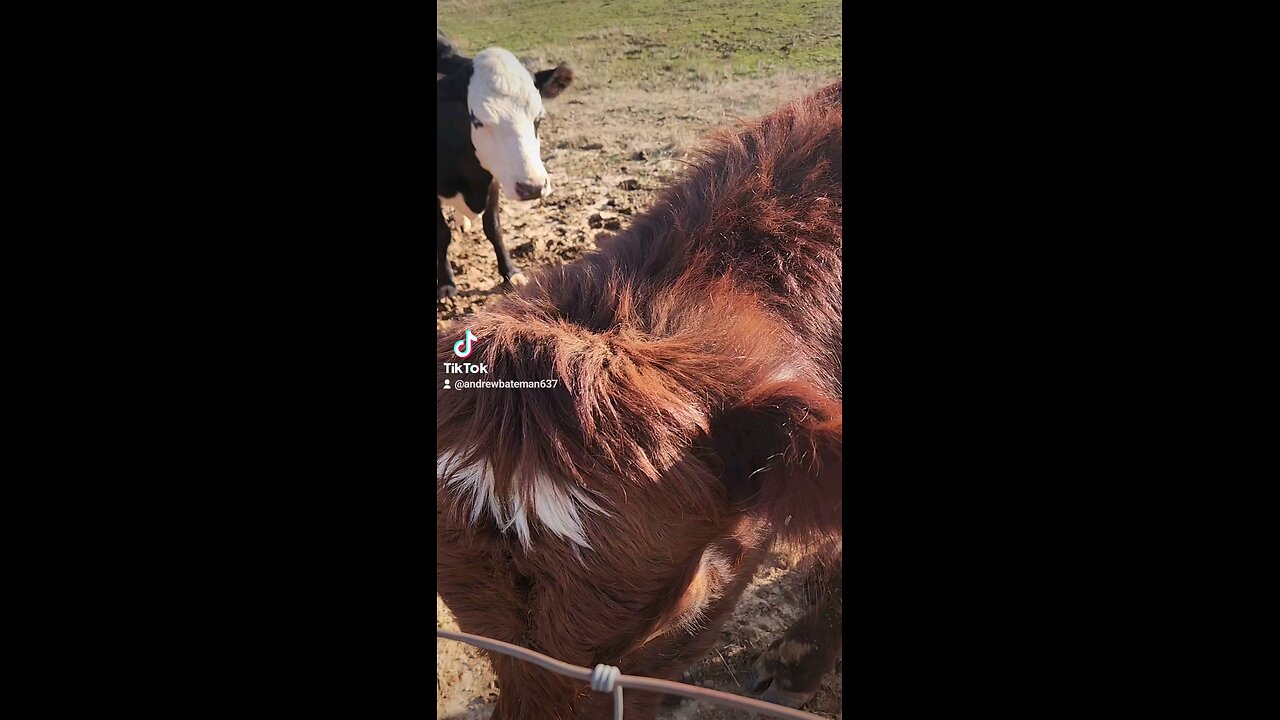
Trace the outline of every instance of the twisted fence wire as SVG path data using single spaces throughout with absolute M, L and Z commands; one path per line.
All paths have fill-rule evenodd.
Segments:
M 614 696 L 614 720 L 623 720 L 622 689 L 627 688 L 673 694 L 790 720 L 827 720 L 818 715 L 746 697 L 672 681 L 621 674 L 617 666 L 597 665 L 594 670 L 569 664 L 534 651 L 495 639 L 458 632 L 437 629 L 437 637 L 461 642 L 494 652 L 498 652 L 589 684 L 596 692 L 612 692 Z

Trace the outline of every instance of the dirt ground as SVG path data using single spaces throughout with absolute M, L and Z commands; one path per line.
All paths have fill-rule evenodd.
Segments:
M 548 116 L 541 129 L 543 156 L 555 189 L 549 198 L 525 204 L 502 200 L 502 219 L 506 243 L 515 263 L 529 276 L 547 266 L 572 262 L 594 249 L 597 238 L 621 230 L 653 203 L 658 190 L 676 179 L 684 169 L 683 158 L 710 129 L 764 114 L 783 101 L 799 97 L 834 80 L 830 76 L 786 74 L 766 79 L 706 80 L 653 88 L 613 88 L 606 84 L 579 83 L 546 105 Z M 801 612 L 801 577 L 780 557 L 764 564 L 722 631 L 722 642 L 688 673 L 687 682 L 748 696 L 751 663 Z M 452 720 L 486 719 L 498 692 L 489 665 L 478 650 L 454 641 L 437 639 L 437 717 Z M 500 298 L 505 292 L 492 248 L 477 225 L 465 234 L 456 224 L 449 253 L 459 292 L 458 297 L 437 302 L 437 328 L 441 331 L 468 314 Z M 748 713 L 693 701 L 684 701 L 660 715 L 665 720 L 724 720 L 748 717 Z M 842 718 L 842 664 L 824 680 L 824 689 L 802 709 L 827 717 Z M 437 627 L 458 629 L 443 602 L 437 597 Z

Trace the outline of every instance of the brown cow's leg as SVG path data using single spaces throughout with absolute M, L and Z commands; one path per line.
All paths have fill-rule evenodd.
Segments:
M 816 606 L 798 620 L 760 656 L 753 667 L 755 691 L 764 690 L 761 700 L 798 708 L 814 696 L 820 688 L 823 677 L 834 667 L 842 652 L 842 594 L 837 575 L 835 581 L 818 600 Z

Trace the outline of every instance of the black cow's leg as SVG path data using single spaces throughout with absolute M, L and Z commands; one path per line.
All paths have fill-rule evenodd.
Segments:
M 492 244 L 495 251 L 499 272 L 508 283 L 514 286 L 523 285 L 528 281 L 511 260 L 502 238 L 501 227 L 499 215 L 499 200 L 500 186 L 496 178 L 490 185 L 483 220 L 483 226 L 485 234 Z
M 842 593 L 838 570 L 828 581 L 821 583 L 822 591 L 814 607 L 797 621 L 761 655 L 753 667 L 755 691 L 766 690 L 761 696 L 762 700 L 792 707 L 799 707 L 813 697 L 821 687 L 822 678 L 834 667 L 842 652 Z
M 453 274 L 448 258 L 448 249 L 451 239 L 451 233 L 444 216 L 439 196 L 437 199 L 437 298 L 455 297 L 457 293 Z

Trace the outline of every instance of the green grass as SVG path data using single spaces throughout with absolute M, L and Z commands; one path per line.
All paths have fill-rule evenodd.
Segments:
M 842 38 L 840 0 L 440 0 L 437 4 L 437 24 L 467 55 L 495 45 L 542 63 L 567 62 L 574 66 L 582 84 L 651 81 L 663 78 L 766 77 L 780 70 L 815 71 L 835 75 L 840 74 Z

